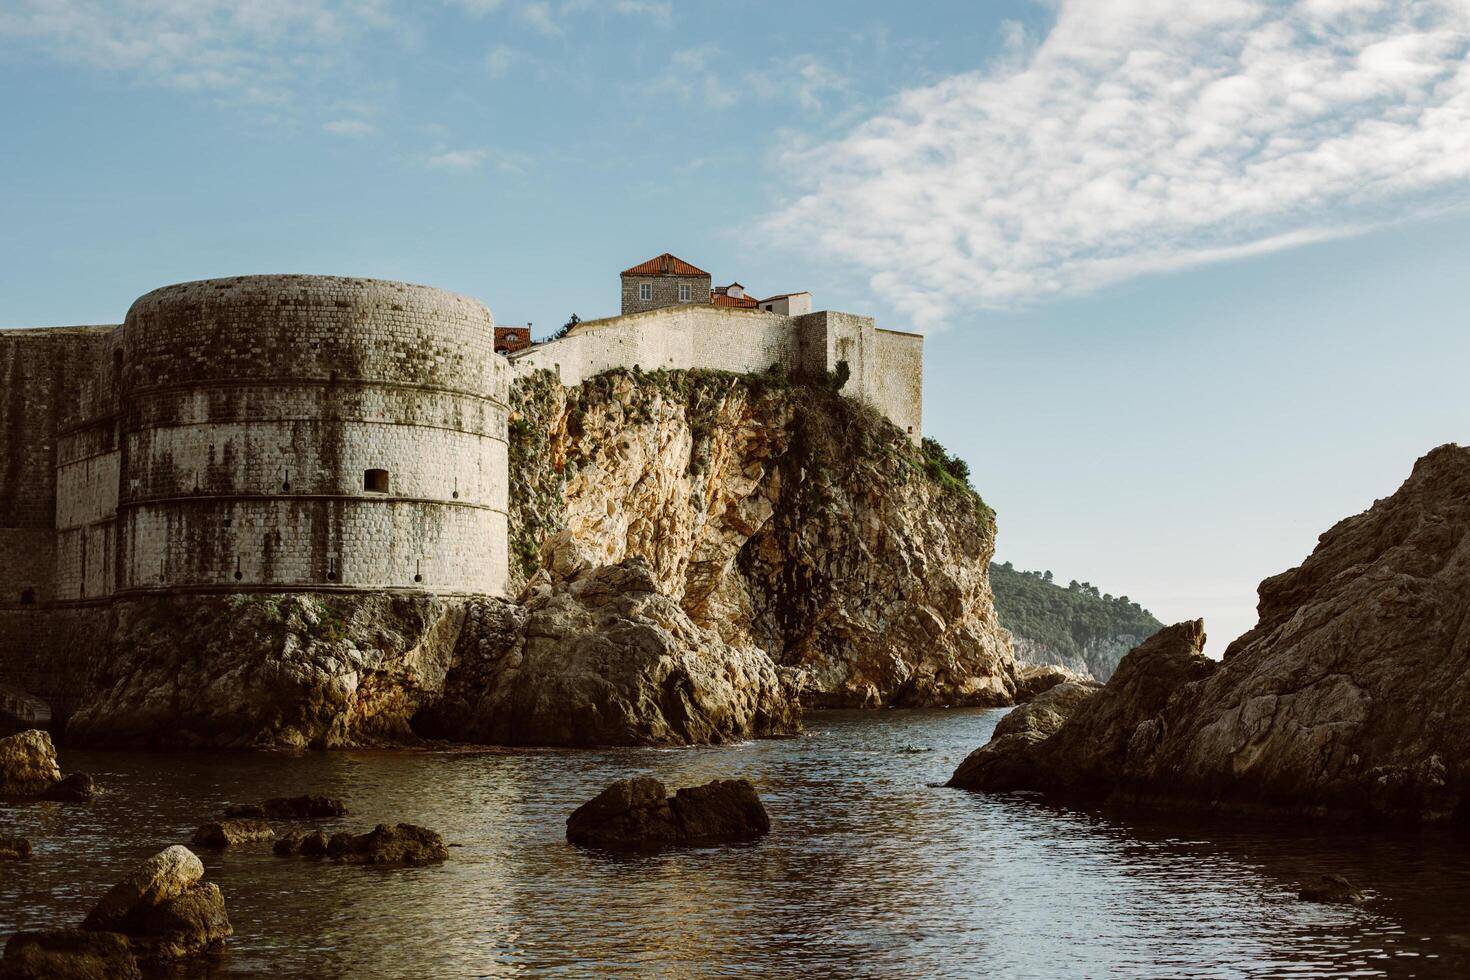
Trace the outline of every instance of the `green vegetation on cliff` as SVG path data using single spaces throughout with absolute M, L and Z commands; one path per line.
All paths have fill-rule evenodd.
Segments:
M 1118 637 L 1131 637 L 1130 644 L 1155 633 L 1163 624 L 1137 603 L 1124 596 L 1105 594 L 1090 583 L 1073 581 L 1065 587 L 1055 583 L 1051 572 L 1020 571 L 1007 562 L 990 564 L 990 580 L 999 621 L 1034 653 L 1049 652 L 1046 661 L 1070 666 L 1093 659 L 1086 656 L 1089 648 L 1108 644 Z

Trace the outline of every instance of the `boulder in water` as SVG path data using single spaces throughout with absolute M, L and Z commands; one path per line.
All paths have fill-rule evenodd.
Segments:
M 33 729 L 0 739 L 0 795 L 17 796 L 38 796 L 62 780 L 53 744 L 45 731 Z
M 1331 904 L 1345 904 L 1358 905 L 1364 901 L 1364 895 L 1345 877 L 1334 874 L 1323 874 L 1316 881 L 1304 886 L 1300 891 L 1298 897 L 1302 901 Z
M 745 779 L 715 781 L 701 786 L 682 789 L 670 797 L 663 783 L 651 777 L 638 777 L 616 782 L 576 810 L 567 820 L 567 839 L 574 844 L 609 849 L 640 849 L 674 845 L 699 845 L 748 840 L 769 832 L 771 822 L 752 785 Z
M 292 857 L 299 856 L 311 858 L 326 857 L 330 839 L 321 831 L 313 831 L 309 833 L 292 833 L 277 839 L 273 847 L 273 854 L 284 857 Z
M 21 837 L 0 835 L 0 861 L 11 860 L 21 860 L 29 858 L 32 852 L 30 841 Z
M 15 933 L 6 943 L 3 957 L 0 961 L 0 980 L 140 980 L 141 974 L 127 938 L 119 933 L 90 931 L 79 929 L 55 929 Z
M 231 804 L 225 808 L 224 813 L 226 817 L 237 817 L 316 820 L 339 817 L 347 814 L 347 808 L 341 800 L 323 795 L 307 794 L 293 797 L 277 797 L 268 799 L 256 804 Z
M 964 760 L 948 782 L 949 786 L 967 789 L 996 789 L 1010 785 L 1024 785 L 1030 767 L 1029 754 L 1032 747 L 1055 734 L 1078 709 L 1095 695 L 1102 685 L 1088 681 L 1068 681 L 1050 688 L 1027 703 L 1016 707 L 1002 718 L 993 731 L 990 742 L 974 751 Z
M 82 925 L 83 930 L 127 932 L 129 927 L 136 926 L 148 909 L 178 896 L 203 879 L 205 869 L 198 857 L 183 845 L 173 845 L 145 861 L 110 889 L 88 915 Z
M 94 779 L 86 773 L 70 773 L 48 788 L 41 796 L 43 800 L 65 802 L 88 802 L 99 792 Z
M 331 836 L 327 845 L 326 856 L 337 862 L 354 864 L 418 866 L 442 862 L 448 858 L 448 851 L 440 835 L 434 831 L 411 824 L 401 823 L 393 826 L 380 824 L 365 834 L 336 833 Z
M 191 843 L 197 847 L 212 849 L 222 849 L 239 844 L 270 840 L 274 839 L 275 833 L 269 825 L 259 819 L 227 819 L 205 824 L 198 828 L 193 836 Z

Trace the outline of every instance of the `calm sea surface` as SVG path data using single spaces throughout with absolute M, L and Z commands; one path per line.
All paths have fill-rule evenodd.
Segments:
M 715 749 L 408 753 L 360 752 L 287 756 L 63 752 L 63 769 L 91 771 L 110 792 L 89 806 L 0 805 L 0 832 L 30 836 L 37 851 L 29 862 L 0 865 L 0 932 L 74 924 L 132 864 L 189 835 L 225 803 L 312 791 L 344 797 L 354 813 L 339 826 L 405 821 L 429 825 L 458 846 L 443 867 L 384 871 L 276 859 L 266 844 L 203 855 L 209 878 L 222 886 L 236 932 L 225 955 L 200 976 L 349 977 L 1015 977 L 1470 976 L 1470 844 L 1449 837 L 1330 833 L 1309 826 L 1137 820 L 1047 806 L 1030 797 L 985 797 L 935 787 L 989 732 L 1003 710 L 815 713 L 807 737 Z M 673 787 L 743 774 L 755 783 L 773 817 L 773 832 L 757 844 L 620 858 L 574 849 L 564 841 L 565 816 L 616 777 L 651 772 Z M 1316 906 L 1294 900 L 1299 883 L 1325 870 L 1346 874 L 1374 896 L 1363 909 Z

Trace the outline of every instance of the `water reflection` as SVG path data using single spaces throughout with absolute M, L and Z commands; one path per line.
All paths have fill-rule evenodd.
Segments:
M 31 836 L 37 855 L 0 878 L 0 925 L 4 931 L 75 923 L 128 865 L 180 840 L 228 801 L 307 791 L 343 796 L 355 812 L 341 826 L 403 819 L 433 827 L 460 846 L 440 869 L 375 870 L 278 860 L 259 845 L 205 858 L 211 876 L 225 891 L 237 935 L 209 976 L 761 977 L 1452 976 L 1470 972 L 1470 858 L 1450 839 L 1334 833 L 1295 825 L 1152 822 L 1059 808 L 1030 797 L 987 797 L 934 788 L 993 726 L 1000 711 L 817 714 L 810 737 L 717 749 L 315 754 L 301 757 L 201 754 L 66 753 L 65 766 L 93 771 L 112 792 L 89 807 L 36 804 L 0 811 L 5 830 Z M 615 777 L 645 772 L 678 786 L 739 774 L 754 780 L 774 818 L 773 834 L 753 845 L 631 856 L 600 855 L 565 844 L 565 815 Z M 1299 883 L 1325 870 L 1343 873 L 1376 892 L 1364 909 L 1312 906 L 1294 900 Z

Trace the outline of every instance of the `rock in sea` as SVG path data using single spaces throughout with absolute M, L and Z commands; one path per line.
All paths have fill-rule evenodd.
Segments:
M 0 739 L 0 795 L 17 796 L 38 796 L 63 779 L 57 763 L 55 751 L 49 736 L 45 731 L 33 729 Z
M 258 819 L 227 819 L 220 821 L 204 824 L 196 830 L 191 842 L 194 846 L 217 850 L 240 844 L 274 839 L 275 833 L 269 825 Z
M 291 833 L 277 839 L 273 847 L 273 854 L 284 857 L 292 857 L 299 856 L 311 858 L 321 858 L 327 855 L 329 839 L 322 831 L 313 831 L 309 833 Z
M 29 840 L 21 837 L 0 835 L 0 861 L 15 860 L 22 860 L 30 857 L 32 850 Z
M 231 804 L 224 809 L 224 816 L 230 817 L 288 819 L 303 819 L 308 820 L 333 818 L 346 815 L 348 810 L 341 800 L 322 795 L 308 794 L 291 797 L 277 797 L 268 799 L 256 804 Z
M 715 781 L 701 786 L 681 789 L 670 797 L 663 783 L 651 777 L 640 777 L 616 782 L 576 810 L 567 820 L 567 839 L 574 844 L 609 849 L 643 849 L 674 845 L 704 845 L 753 839 L 770 831 L 770 820 L 752 785 L 745 779 Z
M 1337 874 L 1323 874 L 1315 881 L 1303 887 L 1300 891 L 1298 897 L 1302 901 L 1331 904 L 1345 904 L 1358 905 L 1364 901 L 1364 895 L 1347 879 Z
M 141 974 L 127 938 L 119 933 L 90 931 L 79 929 L 54 929 L 50 930 L 16 933 L 7 940 L 0 964 L 0 980 L 140 980 Z
M 401 823 L 393 826 L 380 824 L 371 831 L 357 835 L 346 833 L 332 834 L 327 845 L 327 856 L 334 861 L 353 864 L 418 866 L 443 862 L 449 855 L 441 836 L 434 831 L 411 824 Z

